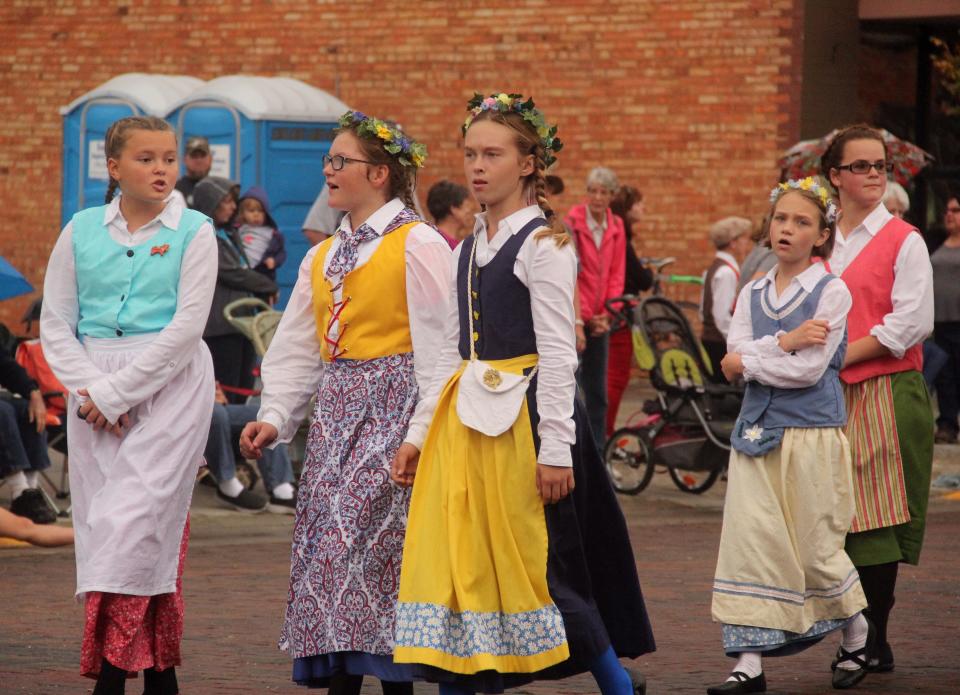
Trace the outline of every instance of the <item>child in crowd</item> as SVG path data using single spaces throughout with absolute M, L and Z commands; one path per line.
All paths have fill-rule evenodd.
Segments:
M 538 678 L 556 678 L 591 670 L 605 695 L 644 692 L 642 677 L 631 679 L 616 657 L 634 657 L 655 649 L 625 523 L 589 431 L 583 406 L 576 398 L 573 302 L 577 263 L 569 237 L 544 197 L 544 173 L 561 144 L 533 102 L 515 94 L 473 98 L 464 128 L 464 171 L 483 212 L 477 219 L 473 234 L 455 249 L 443 346 L 427 396 L 421 402 L 393 465 L 393 478 L 400 485 L 414 485 L 400 585 L 395 661 L 418 665 L 417 672 L 440 683 L 440 694 L 494 692 Z
M 725 653 L 739 658 L 727 682 L 707 690 L 710 695 L 763 692 L 767 688 L 760 657 L 793 654 L 813 644 L 833 630 L 843 629 L 841 660 L 833 679 L 834 688 L 850 688 L 866 675 L 855 660 L 870 646 L 868 623 L 860 613 L 866 604 L 855 568 L 843 548 L 854 507 L 849 447 L 842 430 L 846 417 L 838 373 L 843 363 L 846 346 L 846 316 L 852 301 L 845 284 L 812 258 L 828 259 L 834 242 L 837 208 L 823 184 L 809 178 L 778 185 L 771 193 L 772 213 L 768 242 L 779 260 L 776 267 L 741 290 L 729 330 L 729 351 L 720 364 L 728 380 L 742 377 L 748 382 L 740 414 L 734 426 L 720 548 L 713 590 L 712 615 L 721 624 Z
M 347 211 L 336 234 L 311 249 L 301 264 L 296 285 L 261 369 L 264 385 L 259 422 L 249 423 L 240 437 L 243 454 L 258 459 L 264 447 L 276 441 L 289 441 L 296 431 L 311 395 L 317 395 L 297 501 L 288 601 L 280 645 L 294 657 L 293 680 L 341 695 L 360 692 L 364 673 L 379 677 L 385 694 L 412 694 L 411 668 L 393 663 L 395 611 L 410 492 L 390 482 L 390 462 L 404 438 L 420 393 L 437 358 L 448 293 L 450 248 L 441 236 L 414 213 L 413 192 L 416 172 L 423 164 L 426 149 L 381 120 L 350 111 L 341 118 L 339 130 L 323 163 L 331 206 Z
M 899 562 L 917 565 L 922 547 L 932 468 L 934 425 L 930 400 L 922 374 L 922 344 L 933 328 L 934 308 L 932 270 L 924 240 L 912 225 L 892 215 L 882 203 L 887 177 L 892 168 L 881 133 L 867 126 L 855 125 L 839 131 L 821 158 L 821 170 L 838 192 L 842 212 L 831 267 L 848 285 L 854 301 L 848 317 L 849 344 L 841 378 L 844 384 L 849 417 L 846 431 L 853 457 L 856 514 L 845 547 L 859 573 L 869 606 L 866 613 L 877 629 L 876 649 L 869 654 L 868 670 L 891 671 L 895 665 L 887 633 L 888 618 L 894 603 Z
M 702 323 L 701 342 L 711 362 L 713 373 L 713 380 L 719 383 L 727 383 L 720 367 L 720 363 L 727 350 L 727 336 L 737 296 L 736 289 L 740 275 L 739 264 L 749 252 L 752 245 L 750 237 L 753 225 L 748 219 L 740 217 L 727 217 L 715 223 L 709 230 L 710 239 L 716 249 L 715 259 L 705 274 L 700 310 Z
M 73 519 L 76 536 L 77 595 L 85 599 L 86 620 L 81 657 L 81 673 L 98 679 L 94 695 L 123 694 L 128 675 L 143 670 L 146 695 L 175 695 L 178 691 L 174 666 L 179 665 L 183 618 L 181 579 L 189 532 L 188 510 L 213 408 L 214 381 L 211 357 L 201 338 L 216 284 L 216 242 L 210 220 L 171 197 L 177 169 L 177 141 L 171 126 L 161 118 L 136 116 L 117 120 L 106 132 L 105 150 L 110 178 L 106 205 L 77 212 L 57 240 L 46 271 L 40 332 L 44 353 L 56 376 L 68 390 L 70 481 Z
M 240 196 L 238 203 L 237 223 L 245 254 L 250 265 L 254 270 L 263 274 L 275 281 L 276 271 L 286 260 L 286 255 L 284 239 L 269 211 L 269 200 L 265 190 L 258 186 L 253 186 Z

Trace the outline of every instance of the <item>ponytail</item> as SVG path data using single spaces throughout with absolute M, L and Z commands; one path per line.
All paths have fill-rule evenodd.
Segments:
M 108 204 L 113 200 L 116 191 L 118 187 L 118 181 L 111 176 L 109 182 L 105 197 L 105 203 Z
M 562 248 L 570 242 L 570 236 L 546 198 L 546 177 L 545 172 L 546 168 L 542 147 L 538 145 L 535 153 L 536 163 L 533 178 L 534 194 L 537 205 L 543 210 L 548 226 L 536 232 L 534 238 L 538 241 L 542 239 L 552 239 L 558 248 Z

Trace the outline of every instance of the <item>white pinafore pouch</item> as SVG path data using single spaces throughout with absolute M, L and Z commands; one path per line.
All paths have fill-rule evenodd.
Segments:
M 467 291 L 470 350 L 470 356 L 459 381 L 456 408 L 459 419 L 466 426 L 487 436 L 496 437 L 510 429 L 518 418 L 529 385 L 538 369 L 536 365 L 527 376 L 499 369 L 477 358 L 474 339 L 474 316 L 472 280 L 477 242 L 473 240 L 468 270 Z

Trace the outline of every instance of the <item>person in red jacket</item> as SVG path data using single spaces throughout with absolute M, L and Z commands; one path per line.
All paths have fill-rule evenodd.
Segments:
M 598 449 L 602 452 L 604 441 L 607 404 L 607 366 L 611 317 L 605 306 L 605 301 L 623 294 L 626 253 L 626 238 L 623 220 L 613 213 L 609 206 L 618 187 L 617 177 L 611 169 L 597 166 L 587 176 L 587 201 L 570 209 L 564 221 L 576 242 L 580 263 L 577 286 L 580 298 L 581 318 L 587 337 L 578 372 L 578 382 L 583 393 L 591 430 Z

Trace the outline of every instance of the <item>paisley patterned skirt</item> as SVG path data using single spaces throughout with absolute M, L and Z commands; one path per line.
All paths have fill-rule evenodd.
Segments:
M 286 614 L 279 646 L 295 658 L 294 678 L 303 684 L 322 685 L 325 678 L 338 672 L 353 672 L 356 664 L 362 664 L 362 671 L 389 680 L 403 680 L 392 662 L 395 616 L 402 553 L 410 492 L 391 483 L 388 468 L 406 433 L 418 397 L 413 356 L 409 353 L 363 361 L 337 360 L 326 365 L 317 396 L 317 404 L 309 432 L 305 462 L 298 497 L 292 547 L 291 572 Z

